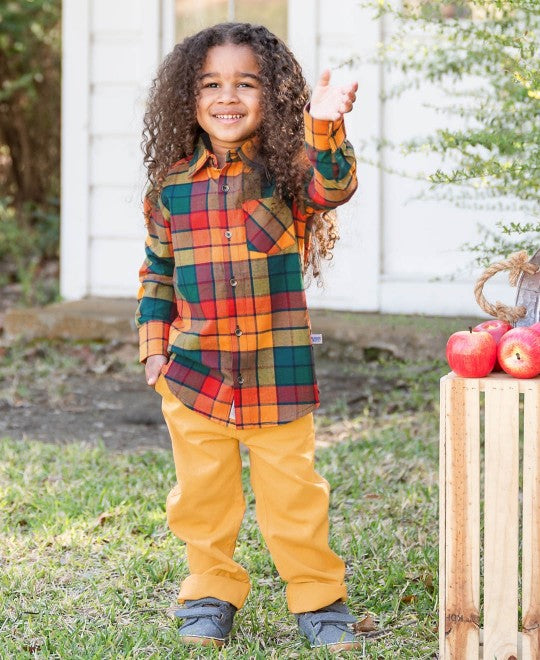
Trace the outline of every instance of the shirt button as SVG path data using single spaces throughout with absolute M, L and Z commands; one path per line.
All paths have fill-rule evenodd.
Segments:
M 228 230 L 226 230 L 225 232 L 225 236 L 228 240 L 229 239 L 232 237 L 232 232 Z
M 221 186 L 221 190 L 226 193 L 230 190 L 230 188 L 228 184 L 224 184 Z
M 237 285 L 237 280 L 235 278 L 231 278 L 230 280 L 230 284 L 232 287 L 236 287 Z
M 239 326 L 238 325 L 235 331 L 236 336 L 240 337 L 243 333 Z
M 240 385 L 244 383 L 244 379 L 242 375 L 240 374 L 239 373 L 237 380 L 237 381 Z

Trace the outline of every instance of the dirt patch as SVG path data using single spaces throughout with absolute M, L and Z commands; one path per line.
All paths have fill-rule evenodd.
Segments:
M 106 375 L 87 374 L 83 375 L 70 374 L 62 383 L 66 392 L 60 399 L 47 390 L 47 384 L 37 381 L 28 388 L 26 396 L 18 397 L 11 403 L 5 398 L 0 401 L 0 434 L 19 439 L 25 438 L 51 442 L 65 443 L 77 440 L 93 443 L 103 440 L 107 446 L 117 449 L 140 447 L 167 447 L 169 443 L 166 428 L 160 413 L 159 396 L 144 384 L 122 374 Z
M 18 439 L 25 438 L 58 443 L 77 441 L 100 442 L 115 450 L 150 447 L 170 447 L 169 435 L 161 414 L 159 395 L 145 384 L 143 367 L 139 364 L 136 343 L 110 339 L 106 341 L 79 340 L 22 338 L 10 341 L 0 334 L 0 434 Z M 318 444 L 324 445 L 345 439 L 360 429 L 383 423 L 398 423 L 401 415 L 433 409 L 438 398 L 438 379 L 449 370 L 443 360 L 443 347 L 450 333 L 469 324 L 466 319 L 352 313 L 327 310 L 310 310 L 313 332 L 323 334 L 323 344 L 314 346 L 321 405 L 315 414 Z M 60 306 L 60 315 L 79 308 L 79 326 L 97 325 L 106 317 L 108 330 L 119 328 L 119 337 L 137 339 L 132 325 L 133 301 L 114 301 L 99 299 Z M 22 288 L 16 284 L 8 286 L 0 304 L 0 333 L 3 319 L 10 308 L 21 304 Z M 40 318 L 44 314 L 37 307 L 34 311 Z M 70 316 L 68 327 L 73 330 L 73 321 Z
M 3 348 L 3 366 L 0 381 L 0 435 L 59 443 L 82 441 L 93 443 L 103 441 L 107 447 L 117 450 L 147 447 L 169 447 L 169 436 L 161 414 L 159 395 L 146 385 L 142 366 L 137 362 L 137 347 L 131 344 L 107 343 L 81 343 L 56 341 L 27 344 L 19 342 Z M 432 408 L 437 390 L 437 382 L 445 367 L 432 361 L 410 364 L 385 355 L 377 355 L 370 361 L 355 361 L 341 345 L 329 343 L 325 348 L 317 346 L 316 369 L 321 395 L 321 406 L 316 412 L 319 440 L 323 444 L 343 438 L 344 423 L 353 419 L 369 420 L 377 416 L 398 415 L 406 411 Z

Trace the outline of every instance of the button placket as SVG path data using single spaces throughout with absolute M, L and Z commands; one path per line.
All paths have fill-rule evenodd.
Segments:
M 235 331 L 235 335 L 239 338 L 243 333 L 242 329 L 237 324 Z M 244 382 L 244 378 L 243 376 L 240 372 L 237 377 L 237 383 L 241 386 Z
M 226 194 L 230 191 L 230 186 L 226 183 L 222 183 L 220 186 L 220 191 Z M 238 284 L 237 278 L 232 275 L 229 280 L 230 286 L 234 289 Z M 240 386 L 244 384 L 244 378 L 242 374 L 238 373 L 236 380 L 237 384 Z M 234 332 L 235 336 L 239 338 L 243 333 L 242 329 L 237 325 Z M 232 231 L 228 229 L 224 231 L 225 238 L 230 242 L 232 235 Z

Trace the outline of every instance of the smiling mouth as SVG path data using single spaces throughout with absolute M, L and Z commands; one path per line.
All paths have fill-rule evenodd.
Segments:
M 220 120 L 225 121 L 236 121 L 241 119 L 245 116 L 242 114 L 214 114 L 213 117 Z

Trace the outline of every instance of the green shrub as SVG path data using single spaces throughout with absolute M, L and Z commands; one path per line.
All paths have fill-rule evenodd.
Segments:
M 431 173 L 427 178 L 431 183 L 426 197 L 452 200 L 458 207 L 497 210 L 500 214 L 495 230 L 480 226 L 481 243 L 464 246 L 476 255 L 476 262 L 481 265 L 522 248 L 532 253 L 540 247 L 540 56 L 538 36 L 540 32 L 540 14 L 536 0 L 368 0 L 362 6 L 374 8 L 376 17 L 393 26 L 376 59 L 388 70 L 400 70 L 405 74 L 403 82 L 386 91 L 385 98 L 397 97 L 410 88 L 420 89 L 425 82 L 434 83 L 449 102 L 436 108 L 437 113 L 460 117 L 460 129 L 442 128 L 430 135 L 410 140 L 397 145 L 385 140 L 378 141 L 378 148 L 399 149 L 403 153 L 435 153 L 455 165 Z M 476 80 L 473 88 L 459 83 Z
M 20 0 L 3 2 L 0 12 L 0 279 L 3 283 L 17 281 L 22 284 L 26 302 L 37 302 L 58 295 L 55 291 L 44 292 L 40 268 L 47 260 L 58 259 L 60 168 L 60 92 L 61 70 L 61 0 Z
M 59 200 L 52 198 L 41 204 L 24 203 L 17 208 L 10 197 L 0 198 L 0 284 L 4 285 L 11 282 L 19 282 L 22 286 L 22 302 L 29 304 L 45 304 L 58 298 L 58 284 L 39 277 L 40 271 L 45 262 L 59 259 Z

